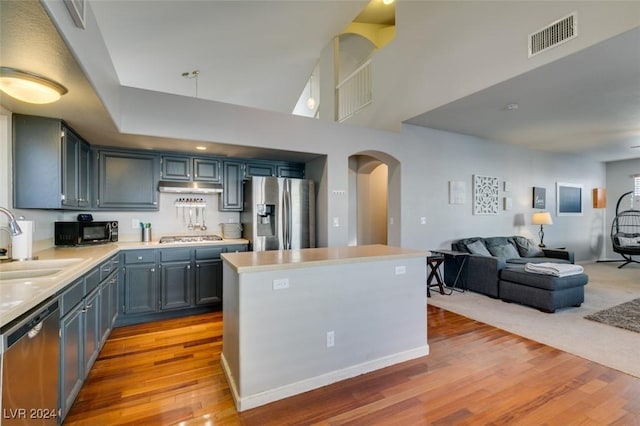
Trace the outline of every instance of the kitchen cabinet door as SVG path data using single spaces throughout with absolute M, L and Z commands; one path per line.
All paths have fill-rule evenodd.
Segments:
M 135 210 L 158 210 L 158 189 L 160 162 L 158 155 L 144 153 L 102 150 L 97 152 L 98 165 L 98 191 L 96 203 L 99 209 Z
M 223 184 L 224 188 L 223 192 L 219 198 L 219 211 L 242 211 L 243 207 L 243 165 L 241 162 L 227 161 L 223 161 Z
M 222 301 L 222 260 L 210 260 L 206 261 L 196 261 L 195 287 L 196 291 L 195 299 L 196 305 L 203 305 L 221 303 Z
M 61 323 L 60 346 L 61 350 L 60 359 L 60 375 L 59 386 L 61 410 L 61 418 L 64 418 L 71 407 L 83 383 L 84 375 L 84 357 L 83 353 L 84 325 L 84 305 L 80 303 L 66 315 L 62 318 Z
M 161 299 L 160 304 L 162 310 L 180 309 L 189 307 L 193 304 L 192 300 L 193 278 L 192 270 L 190 261 L 183 261 L 179 262 L 164 262 L 159 266 L 160 272 Z
M 83 310 L 84 318 L 83 336 L 84 342 L 84 348 L 83 352 L 84 358 L 84 379 L 90 370 L 98 355 L 100 347 L 100 298 L 100 293 L 99 288 L 97 288 L 85 298 Z
M 81 142 L 80 138 L 73 132 L 68 129 L 63 128 L 62 133 L 62 193 L 61 202 L 63 206 L 77 206 L 78 202 L 78 167 L 79 149 Z
M 300 179 L 304 178 L 305 173 L 304 165 L 300 165 L 293 163 L 290 164 L 280 165 L 277 166 L 277 176 L 287 178 L 300 178 Z
M 276 168 L 273 163 L 265 162 L 245 162 L 245 172 L 244 177 L 247 179 L 254 176 L 276 176 Z
M 156 279 L 156 269 L 155 264 L 141 264 L 137 265 L 126 265 L 124 276 L 124 287 L 125 291 L 124 310 L 124 314 L 148 313 L 157 311 L 157 303 L 158 297 Z
M 198 158 L 194 158 L 193 161 L 194 177 L 194 181 L 204 181 L 208 182 L 217 183 L 221 182 L 220 169 L 221 161 L 218 159 Z
M 87 208 L 91 206 L 90 189 L 91 191 L 91 152 L 89 144 L 81 140 L 79 147 L 78 156 L 78 174 L 77 181 L 78 179 L 77 190 L 77 206 L 80 208 Z
M 101 348 L 107 338 L 112 326 L 112 319 L 110 307 L 110 300 L 111 296 L 110 291 L 110 284 L 113 280 L 108 278 L 103 281 L 100 286 L 100 294 L 99 298 L 100 302 L 100 310 L 99 333 L 99 345 Z
M 60 209 L 83 209 L 90 205 L 89 198 L 90 175 L 88 154 L 89 146 L 81 137 L 59 119 L 13 114 L 13 191 L 15 208 Z
M 187 181 L 191 180 L 191 157 L 184 157 L 162 156 L 162 178 L 168 180 L 182 180 Z
M 116 321 L 118 313 L 119 306 L 118 293 L 120 276 L 119 272 L 115 271 L 109 281 L 109 302 L 110 324 L 110 329 L 112 330 Z

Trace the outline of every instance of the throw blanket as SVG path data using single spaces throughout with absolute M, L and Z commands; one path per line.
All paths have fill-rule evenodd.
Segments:
M 551 263 L 547 262 L 545 263 L 527 263 L 525 266 L 525 271 L 533 273 L 551 275 L 559 277 L 563 277 L 573 275 L 581 274 L 584 270 L 582 266 L 573 264 L 565 264 Z

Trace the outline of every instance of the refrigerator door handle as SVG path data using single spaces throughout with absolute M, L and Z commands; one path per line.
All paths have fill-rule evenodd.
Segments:
M 291 213 L 292 215 L 291 208 L 291 196 L 290 191 L 286 190 L 283 195 L 285 211 L 284 214 L 284 241 L 285 249 L 291 249 L 291 232 L 292 220 Z

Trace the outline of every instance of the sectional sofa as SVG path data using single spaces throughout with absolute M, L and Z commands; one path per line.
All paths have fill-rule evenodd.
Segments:
M 540 248 L 530 239 L 520 236 L 510 236 L 506 237 L 477 237 L 461 239 L 452 242 L 451 249 L 458 252 L 469 253 L 462 265 L 463 257 L 458 257 L 445 262 L 445 283 L 451 287 L 460 272 L 456 287 L 466 289 L 496 298 L 500 297 L 499 286 L 501 271 L 506 268 L 522 270 L 527 263 L 540 263 L 544 262 L 561 263 L 574 263 L 574 254 L 568 250 Z

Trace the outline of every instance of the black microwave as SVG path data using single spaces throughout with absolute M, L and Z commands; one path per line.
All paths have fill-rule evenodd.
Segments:
M 56 221 L 54 225 L 54 244 L 57 246 L 74 246 L 98 244 L 118 241 L 118 221 L 78 221 L 62 222 Z

